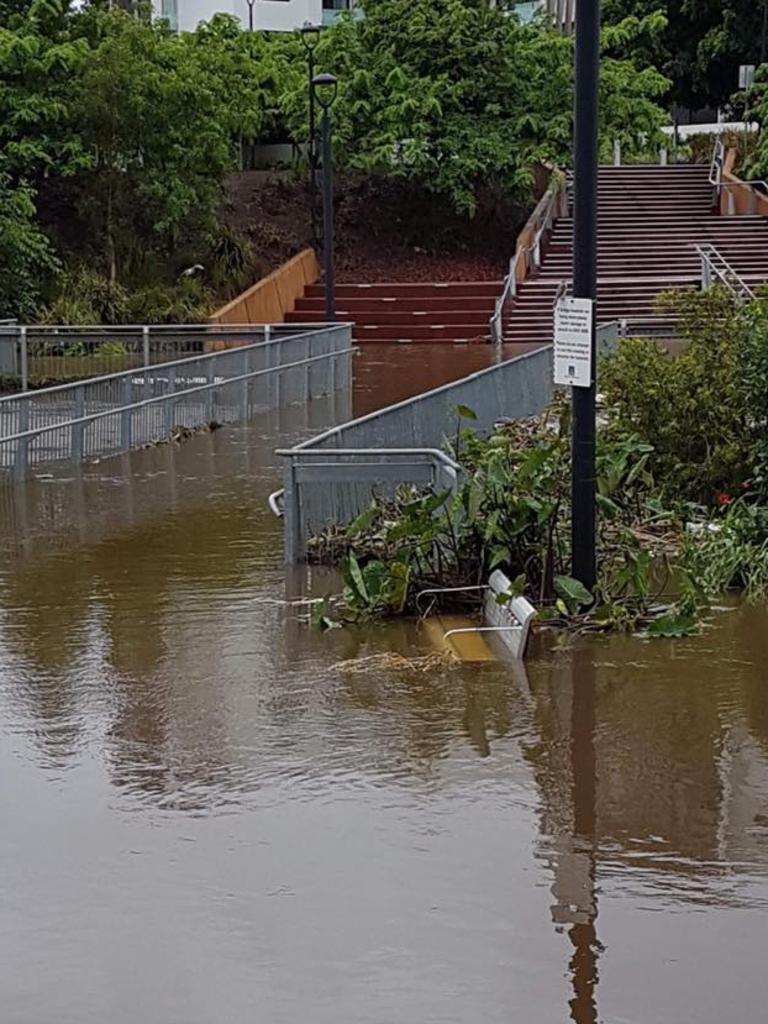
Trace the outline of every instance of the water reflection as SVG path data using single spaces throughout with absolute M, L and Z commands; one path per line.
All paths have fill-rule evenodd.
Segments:
M 408 622 L 318 635 L 307 628 L 304 595 L 335 592 L 339 581 L 322 570 L 285 580 L 279 554 L 280 524 L 266 511 L 265 496 L 277 481 L 272 438 L 262 425 L 198 438 L 181 448 L 137 453 L 120 466 L 32 484 L 0 532 L 0 774 L 0 865 L 9 898 L 0 921 L 0 991 L 13 1024 L 54 1020 L 126 1024 L 136 1018 L 135 1001 L 123 993 L 127 967 L 153 1001 L 144 1016 L 163 1024 L 249 1019 L 257 1003 L 271 1023 L 318 1022 L 568 1020 L 716 1024 L 736 1005 L 744 1020 L 760 1019 L 768 831 L 768 696 L 765 689 L 766 610 L 742 608 L 718 615 L 702 639 L 649 644 L 623 638 L 561 646 L 539 639 L 525 674 L 502 665 L 424 667 L 428 638 Z M 708 928 L 691 928 L 690 913 L 707 913 Z M 722 972 L 723 947 L 733 969 Z

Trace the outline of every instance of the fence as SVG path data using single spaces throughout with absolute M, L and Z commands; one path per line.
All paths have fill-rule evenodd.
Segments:
M 535 416 L 553 400 L 552 346 L 545 346 L 367 416 L 344 423 L 292 448 L 277 451 L 284 459 L 284 489 L 269 498 L 273 511 L 283 515 L 285 558 L 290 563 L 302 560 L 307 539 L 330 525 L 348 523 L 368 506 L 373 492 L 389 493 L 400 483 L 426 484 L 442 490 L 455 490 L 460 482 L 461 467 L 442 450 L 458 429 L 470 428 L 487 435 L 499 421 Z M 598 358 L 611 354 L 622 335 L 620 322 L 612 321 L 597 327 L 596 346 Z M 473 411 L 475 419 L 461 418 L 456 407 L 464 406 Z
M 348 522 L 367 507 L 377 482 L 385 492 L 400 483 L 431 483 L 449 490 L 459 468 L 440 450 L 449 436 L 455 432 L 460 421 L 455 408 L 461 404 L 473 410 L 478 419 L 461 421 L 463 427 L 469 426 L 486 434 L 502 418 L 521 418 L 539 413 L 552 399 L 552 348 L 545 347 L 476 373 L 455 382 L 332 429 L 289 450 L 278 452 L 285 457 L 283 503 L 286 562 L 296 562 L 303 557 L 306 538 L 332 524 Z
M 87 380 L 0 398 L 0 468 L 22 478 L 29 468 L 67 459 L 75 460 L 110 455 L 166 438 L 177 428 L 195 429 L 211 422 L 225 423 L 246 420 L 257 411 L 278 408 L 349 388 L 351 379 L 351 324 L 339 324 L 247 345 L 239 346 Z
M 0 322 L 0 376 L 10 388 L 49 385 L 84 379 L 179 359 L 221 348 L 250 344 L 278 335 L 303 333 L 308 328 L 304 325 L 210 324 L 175 325 L 74 326 L 24 325 Z

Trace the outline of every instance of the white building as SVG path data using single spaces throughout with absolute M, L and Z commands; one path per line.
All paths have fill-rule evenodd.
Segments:
M 292 32 L 308 21 L 314 24 L 331 24 L 341 11 L 348 10 L 355 6 L 355 0 L 254 0 L 251 6 L 247 0 L 153 0 L 155 15 L 168 20 L 172 28 L 181 31 L 193 31 L 201 21 L 208 21 L 217 13 L 225 13 L 237 17 L 245 29 L 251 26 L 256 30 L 283 32 Z

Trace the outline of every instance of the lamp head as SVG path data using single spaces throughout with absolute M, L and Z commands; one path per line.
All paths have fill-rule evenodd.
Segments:
M 305 21 L 298 31 L 302 42 L 306 50 L 310 52 L 315 49 L 318 42 L 321 31 L 321 26 L 313 24 L 309 21 Z
M 333 75 L 329 73 L 321 73 L 314 76 L 312 80 L 312 85 L 317 99 L 322 108 L 327 111 L 333 103 L 336 97 L 338 89 L 338 79 Z

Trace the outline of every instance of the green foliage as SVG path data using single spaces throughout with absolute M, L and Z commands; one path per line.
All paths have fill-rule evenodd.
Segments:
M 593 603 L 595 597 L 578 580 L 567 576 L 557 576 L 554 580 L 554 588 L 559 597 L 564 603 L 569 613 L 573 614 L 577 612 L 583 607 L 587 607 Z
M 340 77 L 339 96 L 333 110 L 339 161 L 350 168 L 418 182 L 438 194 L 449 197 L 456 208 L 470 215 L 496 194 L 528 198 L 535 164 L 543 161 L 568 166 L 571 154 L 573 41 L 540 25 L 523 26 L 486 0 L 366 0 L 364 19 L 343 19 L 322 38 L 318 51 L 320 64 Z M 603 64 L 601 88 L 601 126 L 606 145 L 620 136 L 629 150 L 639 146 L 642 135 L 650 146 L 666 116 L 655 101 L 669 85 L 657 71 L 609 56 Z M 286 94 L 284 106 L 297 139 L 306 138 L 306 105 L 303 82 L 297 81 L 295 90 Z
M 752 151 L 748 154 L 745 164 L 745 177 L 752 179 L 766 179 L 768 175 L 768 65 L 763 65 L 757 70 L 753 94 L 750 98 L 750 119 L 757 122 L 759 130 L 756 140 L 751 141 Z
M 197 279 L 185 278 L 171 285 L 157 284 L 128 290 L 88 267 L 82 266 L 60 276 L 54 296 L 37 317 L 41 323 L 78 325 L 98 323 L 110 324 L 133 323 L 188 323 L 203 322 L 211 312 L 212 302 L 202 283 Z
M 612 431 L 618 436 L 635 435 L 652 448 L 646 463 L 667 499 L 714 506 L 725 497 L 741 494 L 747 485 L 764 497 L 768 494 L 768 444 L 765 433 L 768 410 L 768 302 L 762 300 L 739 307 L 725 289 L 714 288 L 703 293 L 684 293 L 667 301 L 680 315 L 680 330 L 688 345 L 680 355 L 671 360 L 661 349 L 643 340 L 624 340 L 615 355 L 605 361 L 601 373 L 601 389 L 611 410 Z
M 96 277 L 106 277 L 112 287 L 141 288 L 147 280 L 160 278 L 165 289 L 178 272 L 173 263 L 191 251 L 196 262 L 212 263 L 211 280 L 233 255 L 232 246 L 224 253 L 217 219 L 225 174 L 236 166 L 238 143 L 268 136 L 279 122 L 279 97 L 283 91 L 282 78 L 298 74 L 278 47 L 261 37 L 242 32 L 233 18 L 218 16 L 192 34 L 174 35 L 166 26 L 115 8 L 93 5 L 70 11 L 64 0 L 33 0 L 0 18 L 0 186 L 3 201 L 2 254 L 19 252 L 20 296 L 9 303 L 0 291 L 6 312 L 30 314 L 56 265 L 35 214 L 35 196 L 41 190 L 66 209 L 78 261 L 88 263 Z M 88 296 L 73 296 L 67 280 L 49 297 L 62 320 L 78 319 L 92 307 Z M 174 296 L 154 304 L 190 308 L 189 296 L 174 285 Z M 244 283 L 245 265 L 240 265 L 238 283 Z M 215 241 L 210 261 L 201 255 L 210 251 L 212 237 Z
M 604 566 L 595 596 L 569 576 L 569 445 L 565 407 L 557 407 L 537 421 L 509 424 L 484 440 L 469 430 L 460 433 L 457 450 L 466 478 L 456 498 L 402 487 L 392 500 L 376 499 L 342 534 L 316 538 L 311 547 L 314 557 L 325 554 L 342 561 L 347 609 L 368 614 L 395 614 L 407 608 L 415 611 L 414 592 L 426 587 L 485 581 L 492 570 L 500 566 L 512 581 L 513 594 L 528 593 L 538 606 L 545 602 L 564 618 L 579 617 L 592 628 L 633 628 L 648 616 L 652 573 L 651 558 L 629 527 L 659 515 L 652 503 L 653 482 L 645 468 L 649 446 L 628 439 L 600 441 L 599 486 L 612 508 L 600 531 Z M 470 410 L 463 409 L 462 418 L 471 420 Z
M 210 277 L 213 285 L 218 293 L 234 296 L 244 290 L 252 281 L 254 258 L 253 246 L 247 238 L 238 232 L 222 224 L 214 234 L 211 250 L 212 265 Z
M 8 252 L 26 248 L 19 299 L 9 309 L 32 309 L 42 292 L 65 320 L 86 313 L 90 299 L 48 287 L 55 264 L 45 230 L 68 262 L 85 263 L 99 276 L 131 292 L 159 280 L 167 288 L 184 265 L 203 263 L 208 285 L 226 292 L 246 283 L 253 256 L 244 242 L 217 228 L 225 174 L 236 167 L 241 148 L 291 134 L 298 143 L 307 141 L 306 57 L 297 35 L 244 33 L 234 18 L 220 14 L 191 33 L 173 34 L 166 23 L 116 7 L 93 3 L 71 9 L 65 0 L 8 0 L 0 6 L 0 175 L 14 201 L 6 204 L 6 216 L 18 222 L 18 231 L 4 225 Z M 341 89 L 333 112 L 339 162 L 348 169 L 400 181 L 443 197 L 464 215 L 530 199 L 536 165 L 544 160 L 566 166 L 570 158 L 573 43 L 541 25 L 525 26 L 486 0 L 367 0 L 364 19 L 344 18 L 322 33 L 317 64 L 338 74 Z M 665 115 L 657 103 L 667 84 L 655 69 L 606 51 L 603 67 L 601 120 L 605 147 L 620 137 L 628 154 L 653 144 Z M 656 31 L 654 19 L 645 19 L 642 29 L 628 24 L 613 33 L 613 44 Z
M 44 281 L 56 272 L 58 264 L 48 241 L 36 222 L 32 188 L 25 184 L 12 185 L 7 175 L 0 174 L 0 318 L 29 318 L 37 307 Z
M 763 5 L 752 0 L 604 0 L 602 11 L 605 39 L 609 52 L 620 57 L 633 59 L 641 66 L 654 66 L 671 81 L 669 98 L 684 106 L 695 108 L 707 105 L 715 107 L 725 104 L 737 88 L 739 64 L 759 64 L 761 58 L 763 22 Z
M 342 574 L 345 582 L 344 599 L 348 609 L 358 614 L 380 615 L 399 614 L 403 611 L 407 598 L 411 572 L 411 567 L 401 560 L 393 559 L 385 562 L 375 559 L 367 561 L 362 567 L 353 553 L 345 559 L 342 568 Z
M 764 600 L 768 595 L 768 506 L 752 504 L 750 500 L 740 499 L 726 506 L 719 516 L 714 517 L 695 533 L 687 536 L 682 551 L 681 562 L 690 590 L 699 600 L 712 597 L 734 588 L 743 591 L 748 600 Z

